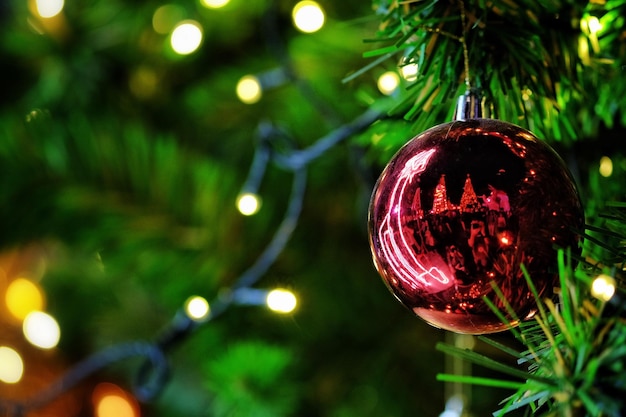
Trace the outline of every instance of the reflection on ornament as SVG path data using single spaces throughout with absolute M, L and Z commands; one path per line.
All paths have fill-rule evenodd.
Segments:
M 443 274 L 437 266 L 426 268 L 421 264 L 412 251 L 406 251 L 411 246 L 407 240 L 407 234 L 401 233 L 394 233 L 395 230 L 402 229 L 403 225 L 401 215 L 401 204 L 405 197 L 405 192 L 409 184 L 413 182 L 414 177 L 423 171 L 428 161 L 436 150 L 432 149 L 419 153 L 408 160 L 404 165 L 391 193 L 391 199 L 389 208 L 378 231 L 381 243 L 381 249 L 385 257 L 390 260 L 389 266 L 394 272 L 394 279 L 401 281 L 403 285 L 415 287 L 414 280 L 425 286 L 431 286 L 439 284 L 438 288 L 442 289 L 450 283 L 450 278 Z M 412 207 L 419 209 L 419 202 Z
M 408 308 L 434 326 L 460 333 L 480 334 L 501 331 L 507 328 L 482 299 L 487 296 L 506 316 L 504 304 L 495 294 L 492 284 L 498 285 L 520 320 L 532 316 L 536 308 L 533 295 L 527 286 L 519 265 L 523 263 L 529 271 L 535 285 L 542 296 L 550 296 L 556 281 L 554 266 L 556 258 L 555 246 L 578 248 L 578 236 L 575 230 L 583 227 L 583 211 L 576 188 L 563 162 L 553 150 L 529 132 L 515 125 L 491 119 L 471 119 L 443 124 L 432 128 L 412 139 L 393 157 L 376 184 L 370 204 L 369 221 L 370 243 L 376 267 L 391 292 Z

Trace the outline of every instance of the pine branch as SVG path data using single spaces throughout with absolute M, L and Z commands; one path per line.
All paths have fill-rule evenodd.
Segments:
M 539 313 L 534 317 L 535 326 L 522 323 L 519 329 L 514 329 L 513 334 L 528 350 L 520 352 L 486 338 L 480 339 L 516 358 L 524 370 L 509 367 L 479 354 L 445 345 L 439 345 L 438 349 L 477 364 L 521 379 L 516 392 L 503 401 L 503 408 L 493 414 L 503 416 L 515 410 L 526 408 L 532 411 L 533 415 L 558 416 L 585 415 L 591 417 L 609 416 L 618 417 L 626 411 L 626 387 L 624 373 L 626 369 L 626 321 L 622 316 L 624 291 L 621 283 L 617 288 L 617 294 L 608 302 L 591 297 L 588 287 L 593 277 L 583 272 L 585 265 L 576 270 L 570 258 L 561 250 L 558 257 L 560 285 L 559 303 L 555 304 L 552 300 L 541 300 L 534 291 Z M 441 380 L 515 389 L 516 381 L 503 381 L 499 379 L 465 378 L 442 374 Z M 606 230 L 606 237 L 625 239 L 622 212 L 625 204 L 612 204 L 614 216 L 622 220 Z M 532 277 L 525 274 L 529 287 L 533 288 Z M 608 259 L 615 260 L 616 251 L 612 251 Z M 603 228 L 593 228 L 594 232 L 602 233 Z M 620 256 L 622 263 L 625 256 Z
M 624 41 L 619 14 L 626 12 L 626 0 L 609 1 L 601 5 L 584 2 L 565 2 L 556 0 L 548 2 L 528 1 L 464 1 L 414 1 L 410 2 L 380 1 L 374 2 L 382 21 L 377 35 L 383 45 L 365 56 L 395 53 L 395 57 L 419 63 L 419 75 L 392 112 L 414 122 L 416 132 L 430 127 L 429 114 L 448 115 L 465 77 L 459 39 L 465 34 L 469 52 L 469 79 L 493 104 L 496 117 L 522 125 L 547 139 L 572 141 L 583 135 L 596 135 L 600 120 L 610 126 L 615 115 L 624 112 L 626 105 L 617 102 L 608 89 L 623 91 Z M 581 118 L 581 112 L 589 112 L 587 103 L 599 101 L 608 104 Z M 600 16 L 602 29 L 588 27 L 591 16 Z

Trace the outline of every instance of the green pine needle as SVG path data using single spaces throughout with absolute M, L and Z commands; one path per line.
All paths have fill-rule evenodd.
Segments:
M 626 0 L 601 2 L 486 1 L 478 0 L 442 2 L 432 1 L 408 1 L 377 0 L 373 3 L 381 17 L 378 38 L 384 45 L 367 52 L 365 56 L 391 55 L 390 60 L 408 59 L 418 62 L 419 76 L 403 93 L 412 104 L 409 109 L 399 108 L 405 118 L 414 122 L 417 132 L 430 127 L 429 114 L 453 106 L 457 89 L 464 86 L 465 74 L 459 39 L 465 35 L 469 62 L 469 80 L 472 86 L 479 88 L 494 105 L 495 116 L 522 125 L 547 139 L 562 141 L 574 141 L 585 135 L 595 135 L 601 122 L 611 125 L 615 115 L 626 107 L 616 94 L 622 87 L 624 58 L 622 36 L 623 16 L 626 11 Z M 584 26 L 590 15 L 601 17 L 602 31 L 591 35 Z M 583 118 L 581 114 L 590 102 L 599 103 L 594 114 Z M 580 47 L 586 39 L 588 44 L 586 51 Z M 465 34 L 461 24 L 465 20 Z
M 504 388 L 517 389 L 514 394 L 503 400 L 501 409 L 494 412 L 494 416 L 504 416 L 515 410 L 527 409 L 532 415 L 564 417 L 579 415 L 587 417 L 619 417 L 626 411 L 626 321 L 618 315 L 603 316 L 604 304 L 588 295 L 589 276 L 579 280 L 580 269 L 575 271 L 570 258 L 565 251 L 558 251 L 558 261 L 560 282 L 559 303 L 539 299 L 535 288 L 526 270 L 522 267 L 529 287 L 537 299 L 538 313 L 531 322 L 524 322 L 512 333 L 528 349 L 523 353 L 485 337 L 479 337 L 482 341 L 518 359 L 519 368 L 509 366 L 472 351 L 442 344 L 436 346 L 439 350 L 477 365 L 520 379 L 520 382 L 503 380 L 499 378 L 483 378 L 467 376 L 439 375 L 438 380 Z M 496 314 L 504 319 L 504 315 L 495 309 Z
M 471 384 L 497 388 L 513 389 L 517 389 L 524 385 L 522 382 L 489 378 L 448 374 L 437 374 L 437 381 Z

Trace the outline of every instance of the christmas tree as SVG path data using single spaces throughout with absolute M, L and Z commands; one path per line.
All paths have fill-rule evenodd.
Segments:
M 446 184 L 445 180 L 445 176 L 441 176 L 439 182 L 436 187 L 434 191 L 433 202 L 433 206 L 431 210 L 432 213 L 441 213 L 453 209 L 454 207 L 448 198 Z
M 118 1 L 9 0 L 0 4 L 0 50 L 3 85 L 0 114 L 0 414 L 8 416 L 404 416 L 480 416 L 503 410 L 504 415 L 620 416 L 624 414 L 625 332 L 623 314 L 626 159 L 621 141 L 626 133 L 626 1 L 352 1 L 186 0 L 130 2 Z M 514 329 L 487 337 L 458 335 L 429 326 L 390 297 L 375 269 L 368 243 L 368 205 L 375 182 L 388 161 L 409 139 L 454 117 L 458 97 L 477 90 L 492 116 L 528 129 L 559 152 L 573 174 L 586 212 L 582 255 L 563 247 L 557 258 L 559 284 L 554 300 L 537 297 L 538 315 Z M 479 202 L 468 177 L 453 182 L 450 177 L 433 197 L 438 212 L 452 208 L 447 194 L 461 191 L 461 212 Z
M 478 199 L 473 187 L 470 176 L 468 175 L 465 181 L 463 191 L 460 202 L 460 208 L 462 212 L 470 212 L 478 210 L 480 206 L 478 200 Z

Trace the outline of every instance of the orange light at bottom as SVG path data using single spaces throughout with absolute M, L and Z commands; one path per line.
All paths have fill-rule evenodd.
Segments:
M 100 383 L 95 388 L 93 392 L 92 399 L 94 407 L 94 417 L 140 417 L 140 413 L 138 404 L 135 398 L 117 385 L 110 383 Z

